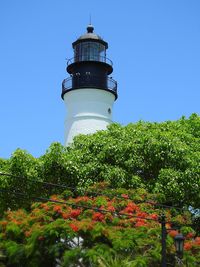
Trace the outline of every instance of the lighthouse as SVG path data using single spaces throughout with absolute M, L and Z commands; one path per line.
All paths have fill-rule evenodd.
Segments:
M 74 137 L 80 134 L 91 134 L 101 130 L 105 130 L 112 121 L 113 106 L 114 102 L 117 98 L 117 82 L 109 76 L 113 71 L 113 64 L 111 60 L 107 58 L 106 52 L 108 48 L 108 43 L 103 40 L 100 36 L 94 33 L 94 27 L 90 24 L 87 28 L 87 32 L 72 43 L 74 54 L 72 58 L 67 61 L 67 67 L 66 69 L 70 76 L 62 81 L 62 92 L 61 96 L 65 103 L 67 111 L 67 114 L 65 122 L 65 145 L 68 146 L 73 142 Z

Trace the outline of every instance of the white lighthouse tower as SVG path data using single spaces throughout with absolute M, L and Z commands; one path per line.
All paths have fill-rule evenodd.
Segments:
M 104 41 L 101 37 L 94 33 L 94 29 L 92 25 L 87 26 L 87 33 L 78 38 L 72 45 L 74 52 L 74 57 L 68 61 L 66 70 L 70 75 L 70 77 L 64 80 L 62 84 L 62 97 L 66 105 L 67 113 L 65 124 L 65 144 L 66 146 L 72 143 L 74 136 L 81 134 L 90 134 L 100 130 L 105 130 L 112 121 L 112 116 L 113 104 L 117 97 L 117 82 L 108 76 L 112 73 L 113 69 L 111 60 L 106 57 L 106 51 L 108 47 L 108 43 Z

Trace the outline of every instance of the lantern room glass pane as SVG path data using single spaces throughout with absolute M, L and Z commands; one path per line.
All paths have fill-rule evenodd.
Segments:
M 84 42 L 77 44 L 74 48 L 74 56 L 75 62 L 80 61 L 101 61 L 105 62 L 106 60 L 105 55 L 106 57 L 106 49 L 104 45 L 96 42 Z

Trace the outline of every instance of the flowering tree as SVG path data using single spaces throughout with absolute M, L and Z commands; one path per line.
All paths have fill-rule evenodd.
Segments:
M 127 266 L 152 267 L 160 266 L 161 256 L 161 233 L 159 220 L 159 215 L 161 211 L 157 203 L 157 195 L 148 194 L 145 189 L 131 190 L 120 189 L 114 190 L 106 188 L 104 184 L 100 184 L 90 189 L 90 193 L 82 196 L 73 197 L 71 193 L 66 191 L 60 196 L 56 195 L 52 196 L 47 202 L 37 202 L 33 204 L 29 212 L 21 209 L 16 211 L 8 211 L 0 222 L 0 236 L 1 266 L 14 267 L 42 267 L 46 266 L 51 267 L 88 267 L 92 266 L 107 267 Z M 168 263 L 175 267 L 173 237 L 179 232 L 176 230 L 170 230 L 179 228 L 186 238 L 185 244 L 184 263 L 194 267 L 200 257 L 200 237 L 197 237 L 195 231 L 186 225 L 191 223 L 190 213 L 187 211 L 181 213 L 175 209 L 165 209 L 168 233 L 167 238 L 167 255 Z

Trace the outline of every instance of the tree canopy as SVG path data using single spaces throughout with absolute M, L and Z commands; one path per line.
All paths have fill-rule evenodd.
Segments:
M 192 114 L 189 119 L 183 118 L 176 121 L 169 121 L 161 123 L 151 123 L 141 121 L 135 124 L 130 124 L 124 127 L 118 124 L 114 124 L 110 125 L 107 131 L 100 131 L 93 135 L 81 136 L 76 137 L 72 146 L 67 148 L 58 143 L 53 143 L 44 155 L 38 158 L 35 158 L 25 151 L 18 149 L 13 153 L 10 159 L 0 159 L 0 172 L 12 174 L 13 176 L 0 176 L 2 187 L 6 189 L 25 191 L 29 195 L 35 194 L 42 195 L 57 193 L 61 191 L 56 187 L 46 188 L 39 182 L 43 181 L 58 184 L 64 184 L 71 187 L 85 188 L 97 182 L 108 181 L 114 189 L 119 187 L 130 188 L 144 188 L 153 193 L 160 192 L 163 196 L 163 200 L 170 204 L 182 206 L 190 205 L 198 209 L 200 200 L 200 118 L 197 114 Z M 2 209 L 19 207 L 23 204 L 20 200 L 12 202 L 11 199 L 4 194 L 0 201 Z

